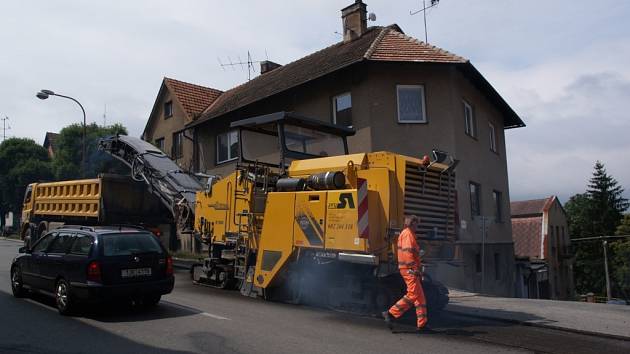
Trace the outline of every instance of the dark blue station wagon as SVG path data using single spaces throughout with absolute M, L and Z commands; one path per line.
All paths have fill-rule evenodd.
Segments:
M 122 299 L 131 299 L 149 306 L 157 304 L 163 295 L 172 292 L 174 282 L 172 258 L 153 234 L 146 230 L 126 227 L 99 227 L 65 226 L 48 233 L 37 241 L 30 249 L 20 248 L 20 254 L 13 261 L 11 267 L 11 278 L 13 295 L 20 298 L 30 290 L 54 297 L 60 314 L 71 314 L 78 303 Z

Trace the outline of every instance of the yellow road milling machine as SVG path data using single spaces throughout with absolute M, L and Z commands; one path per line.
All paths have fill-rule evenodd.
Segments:
M 354 130 L 283 112 L 233 122 L 231 127 L 238 131 L 240 156 L 233 172 L 226 176 L 208 176 L 205 188 L 197 192 L 193 204 L 181 194 L 173 201 L 181 208 L 177 213 L 183 228 L 189 228 L 207 247 L 208 257 L 191 270 L 193 282 L 221 288 L 239 289 L 242 294 L 296 303 L 308 303 L 357 312 L 383 311 L 402 295 L 404 285 L 398 273 L 395 244 L 406 214 L 418 215 L 422 221 L 417 233 L 427 261 L 451 258 L 455 236 L 456 202 L 454 169 L 457 161 L 441 151 L 433 151 L 432 158 L 410 157 L 388 152 L 358 153 L 348 154 L 347 137 L 354 134 Z M 448 301 L 448 290 L 427 274 L 423 280 L 429 308 L 434 310 L 443 308 Z M 110 142 L 110 146 L 119 147 L 122 143 Z

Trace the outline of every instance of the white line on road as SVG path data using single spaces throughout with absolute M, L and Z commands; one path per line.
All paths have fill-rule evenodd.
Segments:
M 192 307 L 187 306 L 178 304 L 168 301 L 162 300 L 161 303 L 170 306 L 189 311 L 195 312 L 200 315 L 220 320 L 229 320 L 231 319 L 221 316 L 201 311 Z

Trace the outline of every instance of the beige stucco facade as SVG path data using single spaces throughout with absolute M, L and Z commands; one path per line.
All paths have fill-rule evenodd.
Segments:
M 448 151 L 461 161 L 456 171 L 456 184 L 458 199 L 458 242 L 455 255 L 462 261 L 437 264 L 431 270 L 440 280 L 453 287 L 508 296 L 512 296 L 514 287 L 514 253 L 511 235 L 508 180 L 503 118 L 495 106 L 455 65 L 422 63 L 362 62 L 218 117 L 194 127 L 196 146 L 196 170 L 208 173 L 226 175 L 233 170 L 235 162 L 216 164 L 216 136 L 229 130 L 229 122 L 278 111 L 293 111 L 301 115 L 332 122 L 333 112 L 332 98 L 342 93 L 350 92 L 352 99 L 352 122 L 357 134 L 349 139 L 350 152 L 376 151 L 383 150 L 414 156 L 428 155 L 433 148 Z M 397 85 L 420 85 L 424 86 L 427 123 L 398 123 Z M 481 219 L 471 215 L 469 184 L 471 180 L 481 186 L 480 203 L 481 215 L 488 217 L 485 239 L 481 229 Z M 478 132 L 476 138 L 466 135 L 463 100 L 473 107 Z M 495 206 L 492 191 L 501 192 L 501 221 L 495 222 Z M 490 150 L 489 123 L 494 124 L 496 136 L 496 153 Z
M 572 299 L 574 295 L 573 270 L 572 259 L 570 249 L 571 244 L 568 232 L 568 226 L 566 214 L 556 197 L 554 201 L 549 208 L 543 215 L 543 243 L 541 246 L 543 259 L 547 261 L 549 273 L 549 295 L 551 299 Z
M 193 139 L 192 132 L 185 129 L 185 124 L 189 121 L 180 103 L 165 85 L 157 98 L 144 133 L 143 139 L 155 145 L 158 139 L 164 139 L 163 151 L 168 155 L 177 163 L 179 167 L 186 171 L 191 171 L 193 166 Z M 174 156 L 173 149 L 174 134 L 182 131 L 182 152 L 181 157 Z M 172 114 L 169 118 L 165 114 L 164 110 L 166 102 L 172 102 Z

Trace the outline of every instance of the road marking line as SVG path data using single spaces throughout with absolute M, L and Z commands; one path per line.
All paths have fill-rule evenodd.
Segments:
M 161 302 L 167 305 L 188 311 L 194 312 L 197 314 L 208 317 L 220 320 L 229 320 L 231 319 L 225 317 L 214 314 L 203 312 L 195 308 L 184 305 L 179 304 L 168 301 L 162 300 Z
M 225 320 L 229 320 L 229 318 L 224 317 L 212 314 L 206 312 L 202 312 L 201 315 L 208 317 L 215 318 L 213 319 Z

